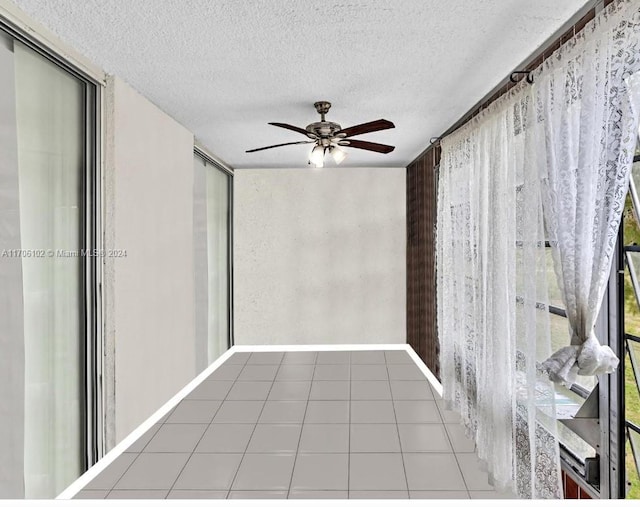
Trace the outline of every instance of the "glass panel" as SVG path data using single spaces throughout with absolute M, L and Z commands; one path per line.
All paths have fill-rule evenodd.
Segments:
M 564 309 L 565 307 L 562 298 L 561 292 L 559 288 L 556 274 L 554 268 L 552 255 L 550 246 L 546 250 L 546 262 L 547 278 L 548 294 L 549 304 L 556 307 Z
M 198 370 L 204 369 L 228 349 L 230 332 L 229 312 L 230 308 L 229 293 L 230 274 L 229 269 L 230 215 L 230 176 L 196 154 L 194 161 L 194 240 L 196 287 L 196 338 Z
M 638 306 L 638 302 L 636 296 L 633 286 L 629 270 L 625 269 L 624 272 L 624 318 L 625 332 L 636 336 L 640 336 L 640 310 Z M 640 258 L 633 263 L 635 268 L 640 267 Z M 631 257 L 627 257 L 628 262 Z
M 575 383 L 576 384 L 584 389 L 589 392 L 591 392 L 597 383 L 598 381 L 596 376 L 581 376 L 579 375 Z
M 639 195 L 638 194 L 638 189 L 640 189 L 640 162 L 637 162 L 632 165 L 632 171 L 630 181 L 630 191 L 627 196 L 627 201 L 633 202 L 634 206 L 634 218 L 637 223 L 638 217 L 638 209 L 640 209 L 640 202 L 638 202 Z M 625 244 L 631 244 L 626 241 L 625 237 Z M 636 146 L 636 153 L 638 149 Z
M 640 363 L 637 361 L 640 357 L 640 343 L 627 339 L 626 342 L 628 348 L 628 352 L 632 371 L 638 390 L 637 392 L 640 393 L 640 384 L 638 375 L 640 375 Z M 636 423 L 640 425 L 640 420 L 636 419 L 631 419 Z
M 625 474 L 627 486 L 626 489 L 626 499 L 640 499 L 640 479 L 639 472 L 637 468 L 630 442 L 628 437 L 626 437 L 625 450 Z
M 83 353 L 81 322 L 82 292 L 80 255 L 83 206 L 82 175 L 84 171 L 84 85 L 63 70 L 16 41 L 14 45 L 20 198 L 21 246 L 23 250 L 53 252 L 45 257 L 22 256 L 23 280 L 25 361 L 25 461 L 24 468 L 26 498 L 52 498 L 81 474 L 83 447 L 82 413 L 84 409 L 81 360 Z
M 627 494 L 627 498 L 632 499 L 636 499 L 640 498 L 640 480 L 639 476 L 640 466 L 640 434 L 632 428 L 628 426 L 628 443 L 627 450 L 626 471 L 628 487 Z
M 630 334 L 638 335 L 637 331 L 640 327 L 640 313 L 638 304 L 640 293 L 640 252 L 632 252 L 628 251 L 625 253 L 628 270 L 629 288 L 625 287 L 625 304 L 628 298 L 629 305 L 628 312 L 625 311 L 625 322 L 627 325 L 625 331 Z M 625 271 L 625 278 L 627 278 L 627 274 Z
M 624 245 L 640 245 L 640 228 L 638 222 L 636 209 L 635 211 L 632 200 L 631 193 L 628 193 L 625 202 L 625 207 L 623 213 L 623 239 Z M 640 163 L 636 163 L 634 166 L 634 178 L 636 177 L 636 173 L 640 173 Z M 637 174 L 638 178 L 637 182 L 640 183 L 640 174 Z M 639 187 L 633 185 L 636 189 Z
M 536 329 L 530 329 L 530 332 L 535 333 L 536 355 L 536 361 L 540 363 L 544 362 L 556 350 L 551 342 L 551 333 L 555 332 L 551 328 L 552 324 L 550 320 L 552 316 L 544 306 L 535 308 Z M 516 327 L 517 333 L 516 335 L 518 350 L 527 356 L 529 350 L 531 338 L 524 332 L 527 327 L 524 317 L 525 308 L 523 304 L 516 304 Z
M 640 313 L 638 293 L 640 278 L 640 254 L 635 252 L 626 252 L 627 269 L 624 270 L 624 333 L 640 336 Z M 637 359 L 640 353 L 640 344 L 631 340 L 626 340 L 627 350 L 624 356 L 624 379 L 625 383 L 624 398 L 625 419 L 637 425 L 640 425 L 640 394 L 636 375 L 639 374 Z M 633 164 L 630 185 L 630 191 L 626 198 L 622 221 L 624 245 L 640 245 L 640 228 L 638 220 L 640 205 L 638 193 L 640 182 L 640 161 Z M 640 499 L 640 438 L 640 434 L 628 427 L 628 436 L 625 447 L 625 465 L 627 485 L 626 497 L 630 499 Z M 640 155 L 640 143 L 636 143 L 635 156 Z
M 584 399 L 574 392 L 563 386 L 555 385 L 556 397 L 556 409 L 558 419 L 568 419 L 575 415 L 579 408 L 584 403 Z M 560 442 L 568 448 L 569 450 L 583 461 L 588 457 L 594 457 L 597 451 L 565 425 L 560 422 L 558 424 L 558 431 Z
M 207 191 L 207 220 L 209 303 L 208 330 L 208 359 L 210 364 L 228 349 L 229 327 L 229 271 L 228 267 L 229 239 L 229 182 L 230 176 L 207 163 L 206 179 Z
M 550 319 L 550 328 L 552 349 L 554 352 L 570 344 L 570 334 L 568 325 L 568 321 L 566 318 L 550 313 L 549 317 Z
M 559 441 L 570 451 L 584 463 L 585 459 L 591 457 L 595 457 L 597 453 L 596 450 L 575 433 L 559 421 L 558 428 Z
M 631 359 L 628 353 L 625 356 L 624 374 L 625 372 L 625 419 L 635 424 L 640 426 L 640 393 L 637 384 Z M 640 353 L 640 344 L 628 341 L 629 348 L 633 351 L 637 358 Z
M 624 272 L 624 324 L 626 333 L 640 336 L 640 310 L 638 304 L 638 294 L 633 282 L 634 276 L 636 284 L 640 281 L 640 253 L 634 252 L 626 252 L 627 268 Z M 625 419 L 636 424 L 640 424 L 640 395 L 635 374 L 640 373 L 637 369 L 637 359 L 640 355 L 640 344 L 627 339 L 628 352 L 625 356 L 624 372 L 625 382 Z M 640 443 L 638 439 L 638 434 L 630 430 L 630 440 L 627 440 L 625 462 L 627 485 L 627 498 L 634 499 L 640 499 L 640 477 L 638 473 L 638 460 L 640 456 Z M 623 234 L 625 245 L 640 245 L 640 229 L 635 210 L 631 203 L 630 194 L 626 198 L 623 225 Z M 640 164 L 635 163 L 632 172 L 634 190 L 638 190 L 637 183 L 640 183 Z
M 536 388 L 536 404 L 538 408 L 538 420 L 553 433 L 557 427 L 557 430 L 560 442 L 566 447 L 576 456 L 584 462 L 585 458 L 596 456 L 596 450 L 561 422 L 556 420 L 563 419 L 569 419 L 574 416 L 584 401 L 584 399 L 572 391 L 562 386 L 553 386 L 553 392 L 549 392 L 549 389 L 545 383 L 539 383 Z M 550 406 L 550 399 L 552 395 L 555 408 L 555 420 L 547 409 Z

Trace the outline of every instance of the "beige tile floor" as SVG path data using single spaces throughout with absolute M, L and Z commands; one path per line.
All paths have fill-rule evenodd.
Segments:
M 467 439 L 455 413 L 445 410 L 438 395 L 406 352 L 397 350 L 378 351 L 300 352 L 236 352 L 178 404 L 170 413 L 133 444 L 79 493 L 74 498 L 256 498 L 260 499 L 303 498 L 503 498 L 492 490 L 478 464 L 473 442 Z

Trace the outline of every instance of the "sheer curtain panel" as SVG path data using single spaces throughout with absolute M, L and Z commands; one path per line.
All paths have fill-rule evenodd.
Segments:
M 19 498 L 53 498 L 81 474 L 85 448 L 83 423 L 84 399 L 82 307 L 83 297 L 80 250 L 82 232 L 85 124 L 84 119 L 84 84 L 22 43 L 0 33 L 0 320 L 2 324 L 0 332 L 0 497 Z
M 194 238 L 196 305 L 197 367 L 200 372 L 227 350 L 230 330 L 229 313 L 229 291 L 230 275 L 229 271 L 230 207 L 230 176 L 196 154 L 194 161 Z
M 21 259 L 1 256 L 0 264 L 0 366 L 0 498 L 24 498 L 24 352 L 24 319 L 22 293 L 23 281 Z M 0 248 L 2 252 L 20 250 L 20 217 L 18 164 L 15 99 L 15 82 L 13 41 L 0 32 Z
M 208 358 L 209 364 L 216 360 L 220 355 L 228 349 L 229 329 L 229 256 L 229 182 L 230 176 L 220 170 L 209 166 L 206 175 L 207 201 L 207 223 L 209 310 L 208 321 Z
M 208 325 L 209 303 L 208 258 L 207 217 L 207 206 L 206 163 L 200 156 L 194 155 L 194 197 L 193 220 L 195 292 L 195 303 L 196 361 L 196 371 L 200 372 L 208 366 Z
M 24 316 L 25 376 L 25 406 L 24 479 L 27 498 L 52 498 L 80 475 L 82 469 L 83 437 L 83 402 L 84 380 L 82 373 L 83 331 L 81 327 L 82 291 L 81 239 L 83 202 L 84 144 L 84 89 L 80 82 L 51 62 L 19 43 L 15 43 L 16 104 L 20 194 L 21 250 L 33 253 L 22 256 Z

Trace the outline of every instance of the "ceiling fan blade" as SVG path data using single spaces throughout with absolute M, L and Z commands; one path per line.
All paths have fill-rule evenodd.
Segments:
M 344 138 L 372 132 L 393 128 L 396 126 L 388 120 L 380 119 L 374 121 L 353 126 L 343 129 L 336 134 L 345 134 Z
M 392 152 L 396 148 L 393 146 L 365 141 L 357 140 L 345 139 L 347 140 L 340 141 L 339 145 L 371 151 L 382 153 L 388 153 Z
M 283 146 L 301 144 L 305 144 L 314 143 L 315 141 L 310 140 L 308 141 L 302 141 L 285 143 L 274 145 L 259 148 L 255 149 L 247 150 L 246 153 L 249 153 L 264 150 Z
M 315 138 L 315 136 L 311 133 L 302 128 L 287 124 L 284 123 L 270 122 L 267 124 L 271 125 L 297 132 L 309 137 Z

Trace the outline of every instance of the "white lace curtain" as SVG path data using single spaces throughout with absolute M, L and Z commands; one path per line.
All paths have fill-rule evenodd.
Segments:
M 459 411 L 497 490 L 514 489 L 523 498 L 560 498 L 559 456 L 551 380 L 558 380 L 559 371 L 592 374 L 612 369 L 617 360 L 591 333 L 608 274 L 633 153 L 633 140 L 638 121 L 636 85 L 640 54 L 640 8 L 637 2 L 622 0 L 611 4 L 579 34 L 535 71 L 533 86 L 524 82 L 443 141 L 439 186 L 437 247 L 439 325 L 442 379 L 445 399 Z M 549 358 L 551 347 L 547 301 L 545 243 L 551 242 L 555 267 L 573 330 L 572 347 Z M 584 361 L 591 351 L 596 361 Z
M 569 386 L 575 382 L 577 375 L 595 375 L 613 372 L 620 361 L 609 347 L 601 346 L 593 330 L 607 284 L 620 220 L 624 205 L 632 165 L 637 133 L 640 84 L 640 16 L 637 3 L 621 2 L 612 12 L 608 11 L 569 43 L 566 49 L 547 61 L 537 74 L 533 95 L 541 120 L 536 147 L 547 230 L 559 286 L 564 301 L 571 332 L 571 344 L 558 351 L 543 364 L 553 380 Z

